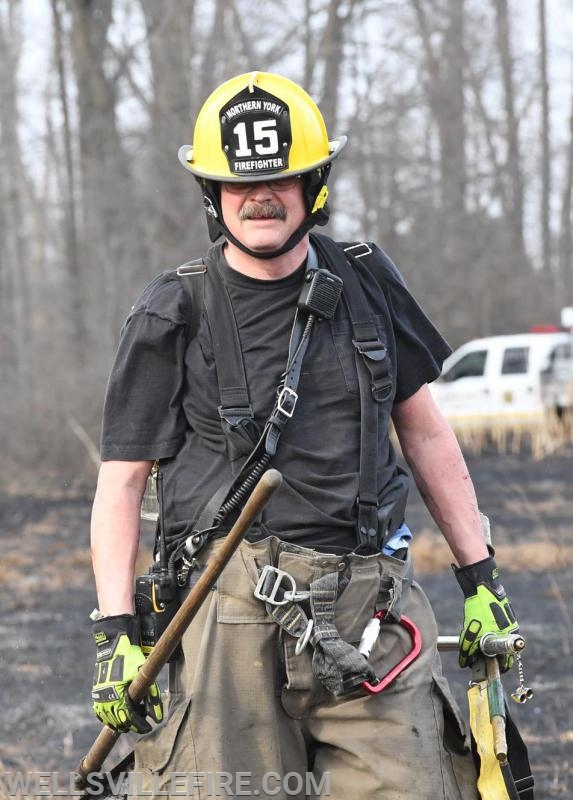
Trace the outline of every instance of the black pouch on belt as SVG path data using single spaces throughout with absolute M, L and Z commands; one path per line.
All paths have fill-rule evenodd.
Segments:
M 140 622 L 140 645 L 143 652 L 147 655 L 152 651 L 161 636 L 175 615 L 180 606 L 178 594 L 174 581 L 167 576 L 160 576 L 152 566 L 148 573 L 135 579 L 135 612 Z M 176 649 L 169 660 L 173 660 L 176 656 L 179 648 Z
M 169 565 L 164 525 L 163 474 L 158 468 L 157 475 L 157 494 L 159 509 L 156 537 L 156 544 L 158 559 L 150 568 L 147 574 L 136 577 L 134 599 L 135 613 L 140 622 L 140 647 L 147 656 L 155 646 L 180 606 L 180 601 L 175 572 Z M 174 660 L 181 647 L 177 647 L 169 660 Z

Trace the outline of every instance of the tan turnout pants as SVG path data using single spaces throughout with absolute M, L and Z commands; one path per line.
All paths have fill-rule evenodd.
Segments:
M 171 666 L 168 721 L 141 739 L 136 748 L 136 778 L 142 795 L 210 797 L 311 798 L 330 796 L 334 800 L 478 800 L 473 760 L 466 747 L 464 724 L 442 672 L 436 648 L 437 631 L 433 614 L 422 588 L 407 579 L 409 564 L 387 556 L 333 556 L 286 544 L 272 537 L 258 543 L 242 543 L 185 635 L 182 656 Z M 326 691 L 311 673 L 312 648 L 309 644 L 300 655 L 295 655 L 296 640 L 280 630 L 267 613 L 263 602 L 253 596 L 260 569 L 269 562 L 292 574 L 300 591 L 325 573 L 345 569 L 351 580 L 336 605 L 336 626 L 344 640 L 357 644 L 377 605 L 384 608 L 391 599 L 421 630 L 424 646 L 417 660 L 380 694 L 337 699 Z M 384 625 L 369 659 L 379 676 L 384 675 L 410 650 L 410 638 L 402 626 Z M 219 545 L 215 541 L 204 558 Z

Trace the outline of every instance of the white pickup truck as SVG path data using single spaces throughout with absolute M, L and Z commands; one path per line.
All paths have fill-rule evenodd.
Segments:
M 543 370 L 547 368 L 551 354 L 556 347 L 572 342 L 570 333 L 529 333 L 489 337 L 470 341 L 460 347 L 445 361 L 441 376 L 430 387 L 438 405 L 453 427 L 459 430 L 470 429 L 510 427 L 514 429 L 531 427 L 542 423 L 545 412 L 541 388 L 541 377 Z
M 562 419 L 573 412 L 573 333 L 571 333 L 566 341 L 559 342 L 553 348 L 549 355 L 547 364 L 541 373 L 541 394 L 544 405 L 549 410 L 554 412 L 558 418 Z

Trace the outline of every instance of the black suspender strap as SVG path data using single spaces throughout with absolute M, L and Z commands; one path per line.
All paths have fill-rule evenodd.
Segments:
M 265 450 L 271 457 L 275 454 L 280 436 L 285 426 L 293 415 L 298 398 L 297 391 L 303 359 L 309 344 L 311 331 L 315 320 L 314 316 L 301 313 L 301 309 L 297 307 L 289 344 L 289 352 L 287 364 L 282 380 L 278 388 L 275 405 L 266 426 Z M 311 245 L 308 252 L 306 277 L 318 268 L 318 261 L 315 249 Z
M 251 422 L 250 448 L 237 456 L 239 467 L 230 486 L 225 485 L 218 490 L 201 512 L 194 526 L 194 532 L 218 526 L 227 515 L 245 499 L 251 484 L 256 481 L 276 451 L 280 435 L 293 415 L 298 397 L 297 391 L 303 359 L 307 349 L 315 316 L 296 310 L 290 339 L 288 361 L 277 391 L 277 400 L 260 438 L 254 437 L 255 423 L 249 396 L 238 329 L 230 297 L 221 274 L 214 264 L 205 278 L 208 266 L 200 259 L 181 266 L 177 270 L 177 274 L 187 279 L 186 286 L 191 296 L 193 325 L 192 332 L 196 333 L 201 315 L 196 310 L 205 308 L 210 330 L 218 378 L 220 401 L 219 412 L 229 448 L 233 453 L 233 432 Z M 317 254 L 311 246 L 308 256 L 307 274 L 318 269 Z M 197 275 L 202 276 L 200 285 Z
M 215 265 L 210 273 L 213 281 L 207 281 L 205 301 L 218 375 L 220 400 L 219 415 L 232 429 L 247 420 L 255 420 L 249 396 L 238 330 L 233 308 L 227 289 L 218 269 Z
M 250 402 L 238 330 L 231 301 L 227 289 L 218 269 L 213 265 L 209 272 L 209 279 L 203 278 L 203 300 L 209 323 L 218 377 L 220 404 L 218 409 L 220 416 L 232 429 L 246 420 L 255 420 Z M 191 265 L 184 265 L 178 268 L 177 273 L 182 276 L 197 275 L 196 262 Z M 200 270 L 204 277 L 207 267 L 201 259 Z M 189 266 L 195 266 L 194 270 L 190 271 Z M 194 308 L 204 307 L 202 303 Z M 192 290 L 195 277 L 190 285 Z M 193 314 L 196 319 L 201 315 Z
M 268 462 L 276 453 L 279 439 L 288 422 L 293 416 L 298 398 L 297 390 L 304 356 L 307 350 L 314 321 L 314 316 L 303 313 L 297 306 L 289 343 L 289 350 L 286 367 L 277 390 L 277 395 L 274 407 L 267 421 L 262 435 L 257 445 L 243 465 L 242 474 L 245 475 L 263 458 Z M 313 247 L 309 246 L 306 275 L 317 270 L 318 266 L 318 261 L 316 253 Z
M 248 433 L 251 425 L 254 432 L 255 425 L 252 408 L 250 403 L 238 331 L 230 298 L 219 271 L 215 268 L 209 269 L 209 278 L 206 278 L 208 267 L 202 259 L 196 259 L 180 266 L 176 270 L 191 298 L 191 313 L 188 325 L 189 342 L 196 335 L 203 311 L 207 312 L 217 370 L 220 404 L 218 409 L 227 439 L 233 430 L 242 425 Z M 229 491 L 229 484 L 222 484 L 202 510 L 194 527 L 199 531 L 209 527 Z M 252 434 L 251 448 L 259 436 Z
M 190 341 L 195 337 L 200 323 L 201 313 L 196 313 L 196 309 L 203 309 L 205 298 L 205 288 L 206 282 L 205 277 L 207 269 L 202 257 L 185 263 L 176 268 L 176 274 L 180 277 L 184 278 L 182 284 L 188 293 L 191 299 L 191 307 L 192 311 L 187 322 L 187 331 L 188 341 Z
M 387 397 L 392 388 L 392 382 L 389 374 L 386 347 L 380 342 L 376 328 L 369 312 L 370 320 L 366 322 L 363 293 L 357 277 L 353 270 L 349 268 L 349 290 L 346 294 L 347 305 L 353 329 L 353 341 L 360 394 L 361 416 L 360 467 L 359 481 L 357 531 L 358 547 L 378 552 L 380 548 L 378 518 L 378 487 L 379 427 L 378 403 Z
M 332 240 L 314 233 L 312 239 L 328 265 L 335 268 L 344 282 L 343 295 L 351 322 L 355 352 L 355 360 L 359 384 L 361 412 L 360 467 L 357 503 L 357 549 L 371 552 L 380 550 L 381 540 L 385 533 L 378 522 L 378 472 L 379 450 L 379 426 L 378 403 L 388 398 L 392 391 L 392 386 L 387 349 L 380 340 L 373 316 L 356 272 L 349 260 L 353 253 L 342 252 Z

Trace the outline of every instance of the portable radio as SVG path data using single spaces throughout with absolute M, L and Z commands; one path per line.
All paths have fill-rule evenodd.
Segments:
M 304 310 L 320 319 L 331 319 L 334 315 L 343 287 L 343 280 L 324 268 L 310 270 L 306 273 L 305 280 L 298 302 L 298 308 Z

